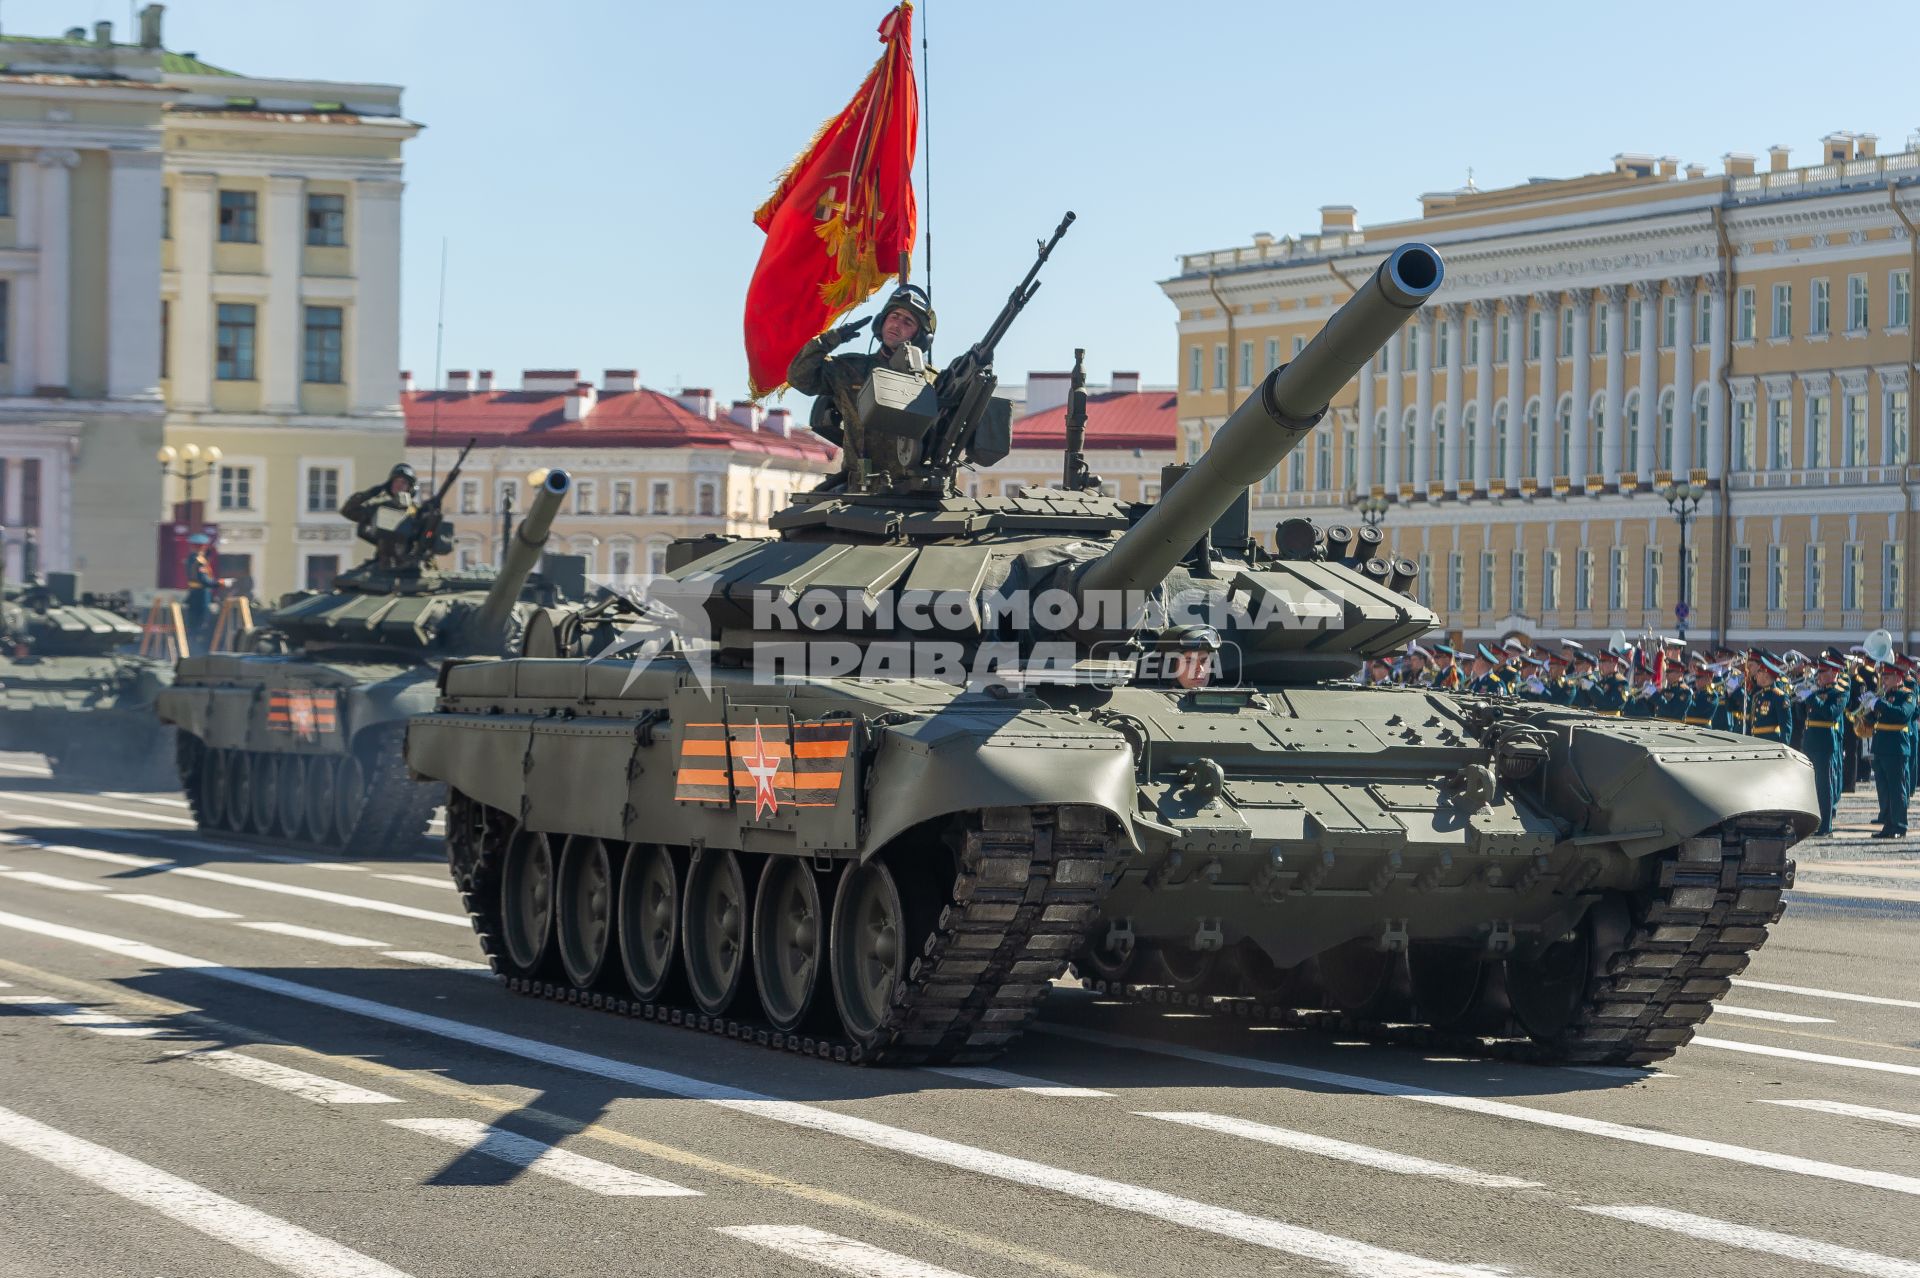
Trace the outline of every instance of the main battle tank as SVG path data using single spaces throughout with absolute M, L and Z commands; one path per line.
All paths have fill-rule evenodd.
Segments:
M 1437 253 L 1401 246 L 1291 364 L 1269 375 L 1154 505 L 1110 500 L 1070 453 L 1061 487 L 977 499 L 957 495 L 953 463 L 1001 451 L 978 393 L 943 387 L 914 472 L 883 490 L 801 495 L 773 520 L 776 537 L 679 545 L 661 605 L 710 628 L 710 662 L 578 634 L 565 657 L 448 665 L 438 709 L 410 725 L 407 761 L 450 788 L 447 855 L 489 961 L 512 988 L 845 1059 L 887 1064 L 988 1059 L 1015 1037 L 1071 961 L 1107 987 L 1218 996 L 1264 1009 L 1331 1008 L 1506 1040 L 1549 1059 L 1644 1063 L 1682 1045 L 1765 936 L 1792 876 L 1786 850 L 1817 823 L 1810 766 L 1793 751 L 1752 738 L 1515 701 L 1350 682 L 1366 657 L 1393 651 L 1437 624 L 1404 590 L 1416 570 L 1355 529 L 1288 523 L 1273 554 L 1247 536 L 1247 490 L 1318 426 L 1333 396 L 1441 284 Z M 911 381 L 865 394 L 869 436 L 911 414 Z
M 271 841 L 382 853 L 419 841 L 444 794 L 439 786 L 413 784 L 401 758 L 406 717 L 432 707 L 438 666 L 452 657 L 495 656 L 518 651 L 529 616 L 563 601 L 558 585 L 532 573 L 570 481 L 564 470 L 550 470 L 535 495 L 496 574 L 442 574 L 429 563 L 395 570 L 372 562 L 339 577 L 329 591 L 289 598 L 241 642 L 243 650 L 181 660 L 173 686 L 159 698 L 159 718 L 178 727 L 178 775 L 201 829 L 241 833 Z
M 59 571 L 0 591 L 0 750 L 43 753 L 56 778 L 85 784 L 110 783 L 117 789 L 172 786 L 172 733 L 153 718 L 154 701 L 173 676 L 168 662 L 134 654 L 143 628 L 128 616 L 126 599 L 81 593 L 78 575 Z

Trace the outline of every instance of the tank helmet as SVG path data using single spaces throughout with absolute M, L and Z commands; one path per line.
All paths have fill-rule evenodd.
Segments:
M 389 486 L 395 478 L 403 478 L 407 481 L 409 488 L 417 488 L 418 484 L 416 471 L 410 464 L 405 462 L 396 463 L 391 469 L 387 479 Z
M 927 293 L 917 285 L 907 284 L 896 289 L 873 319 L 871 327 L 875 338 L 880 339 L 886 315 L 895 310 L 905 310 L 918 320 L 919 330 L 911 343 L 929 354 L 936 327 L 936 316 Z

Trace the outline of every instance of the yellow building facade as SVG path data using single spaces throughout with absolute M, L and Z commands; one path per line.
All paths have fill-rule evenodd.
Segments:
M 1267 371 L 1290 357 L 1397 243 L 1430 241 L 1446 258 L 1447 278 L 1437 299 L 1343 391 L 1323 428 L 1256 488 L 1256 511 L 1268 527 L 1292 513 L 1354 521 L 1360 496 L 1385 497 L 1388 544 L 1422 568 L 1419 590 L 1458 635 L 1479 639 L 1512 633 L 1602 639 L 1619 630 L 1674 632 L 1684 573 L 1690 637 L 1739 644 L 1853 643 L 1882 625 L 1911 644 L 1917 636 L 1908 572 L 1917 550 L 1910 403 L 1919 351 L 1912 316 L 1920 193 L 1920 147 L 1882 155 L 1871 135 L 1832 134 L 1811 166 L 1775 146 L 1765 163 L 1729 153 L 1717 175 L 1658 156 L 1618 155 L 1610 172 L 1505 189 L 1427 194 L 1419 219 L 1361 228 L 1350 206 L 1323 207 L 1320 233 L 1188 256 L 1163 289 L 1180 310 L 1180 419 L 1186 450 L 1192 455 Z M 1703 486 L 1682 562 L 1680 523 L 1660 489 L 1676 478 Z

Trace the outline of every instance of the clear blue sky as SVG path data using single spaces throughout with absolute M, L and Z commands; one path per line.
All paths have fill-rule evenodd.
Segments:
M 940 356 L 951 357 L 985 325 L 1065 208 L 1080 218 L 1048 268 L 1043 291 L 1000 351 L 1002 379 L 1066 365 L 1081 344 L 1093 369 L 1138 368 L 1153 382 L 1174 378 L 1174 315 L 1155 283 L 1173 272 L 1177 254 L 1317 229 L 1319 204 L 1353 203 L 1363 223 L 1413 215 L 1419 192 L 1461 185 L 1470 165 L 1481 187 L 1603 170 L 1620 150 L 1670 154 L 1717 169 L 1722 152 L 1791 144 L 1797 163 L 1812 163 L 1820 134 L 1840 128 L 1874 133 L 1893 151 L 1919 123 L 1911 3 L 1657 3 L 1372 5 L 1361 22 L 1340 6 L 1123 0 L 922 0 L 915 18 L 931 24 L 931 222 Z M 740 0 L 691 4 L 636 0 L 173 0 L 164 19 L 168 46 L 249 74 L 400 83 L 408 114 L 428 127 L 408 148 L 402 365 L 431 376 L 440 242 L 450 242 L 444 365 L 493 368 L 510 380 L 523 367 L 638 367 L 649 386 L 709 385 L 723 400 L 745 394 L 741 301 L 762 239 L 750 215 L 814 128 L 841 107 L 880 50 L 873 34 L 886 0 Z M 0 0 L 0 26 L 41 35 L 107 18 L 126 35 L 127 0 Z

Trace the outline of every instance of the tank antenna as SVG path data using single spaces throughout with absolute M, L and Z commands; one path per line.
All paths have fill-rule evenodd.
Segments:
M 446 286 L 448 244 L 447 237 L 443 236 L 436 324 L 436 341 L 433 389 L 436 393 L 433 400 L 433 410 L 430 431 L 430 473 L 428 485 L 430 491 L 437 482 L 437 439 L 440 404 L 439 392 L 441 385 L 444 330 L 444 311 Z

